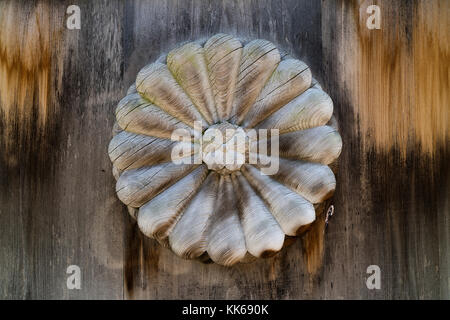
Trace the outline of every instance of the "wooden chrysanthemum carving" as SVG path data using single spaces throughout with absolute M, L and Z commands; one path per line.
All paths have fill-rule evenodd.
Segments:
M 313 222 L 316 216 L 314 206 L 332 195 L 336 184 L 334 174 L 328 166 L 340 155 L 342 141 L 336 127 L 330 124 L 333 111 L 332 100 L 312 78 L 310 70 L 304 62 L 282 55 L 270 41 L 256 40 L 244 44 L 230 35 L 218 34 L 208 39 L 205 43 L 191 42 L 171 51 L 165 58 L 144 67 L 138 74 L 135 83 L 119 103 L 116 111 L 117 129 L 109 147 L 109 155 L 113 164 L 113 173 L 117 180 L 116 191 L 120 200 L 134 212 L 140 229 L 146 235 L 169 247 L 179 256 L 191 259 L 208 257 L 221 265 L 231 265 L 249 257 L 265 257 L 279 251 L 283 246 L 285 235 L 294 236 L 305 226 Z M 250 145 L 263 140 L 271 144 L 273 137 L 249 136 L 250 129 L 279 129 L 279 168 L 271 175 L 261 175 L 262 164 L 248 164 Z M 176 128 L 187 132 L 192 152 L 188 158 L 201 153 L 202 162 L 189 164 L 172 162 L 172 148 L 180 142 L 170 138 Z M 202 136 L 214 129 L 224 133 L 223 145 L 200 144 Z M 246 163 L 219 164 L 211 155 L 212 151 L 244 158 Z M 226 143 L 242 133 L 246 144 L 243 152 L 237 152 Z

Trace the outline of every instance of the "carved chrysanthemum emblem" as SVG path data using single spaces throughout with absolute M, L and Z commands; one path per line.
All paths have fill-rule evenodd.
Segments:
M 305 226 L 313 222 L 316 216 L 314 206 L 332 195 L 336 184 L 334 174 L 328 166 L 339 156 L 343 144 L 335 126 L 330 125 L 333 111 L 332 100 L 312 78 L 310 70 L 304 62 L 282 55 L 270 41 L 256 40 L 245 43 L 229 35 L 218 34 L 204 42 L 191 42 L 171 51 L 166 57 L 144 67 L 116 109 L 117 130 L 109 146 L 109 153 L 117 181 L 116 190 L 119 199 L 134 211 L 139 227 L 144 234 L 171 248 L 179 256 L 192 259 L 208 257 L 221 265 L 231 265 L 249 256 L 264 257 L 279 251 L 283 246 L 285 235 L 294 236 Z M 265 175 L 263 161 L 251 162 L 252 154 L 257 160 L 274 158 L 274 154 L 260 152 L 259 145 L 262 141 L 270 151 L 276 142 L 279 157 L 275 171 Z M 191 160 L 197 156 L 200 161 L 173 161 L 173 149 L 182 144 L 193 152 L 183 155 Z M 213 131 L 222 133 L 220 144 L 209 138 L 206 142 L 202 139 Z M 173 131 L 183 131 L 188 139 L 182 142 L 173 140 Z M 276 131 L 277 135 L 254 135 L 261 129 Z M 217 154 L 234 161 L 223 163 L 217 160 Z

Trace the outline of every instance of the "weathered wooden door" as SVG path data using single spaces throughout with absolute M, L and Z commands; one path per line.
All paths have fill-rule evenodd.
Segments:
M 1 1 L 0 10 L 0 298 L 101 298 L 173 298 L 257 298 L 261 299 L 328 298 L 450 298 L 449 134 L 449 1 L 412 1 L 220 0 L 76 1 Z M 291 244 L 275 257 L 230 268 L 182 260 L 142 235 L 116 196 L 107 147 L 111 137 L 115 106 L 134 79 L 138 70 L 180 42 L 210 36 L 220 31 L 243 37 L 267 39 L 306 62 L 332 98 L 344 145 L 339 161 L 336 192 L 332 200 L 335 212 L 325 232 L 323 214 L 307 235 Z M 380 266 L 382 288 L 370 290 L 366 287 L 367 269 L 371 265 Z M 66 284 L 69 265 L 78 265 L 81 271 L 81 289 L 69 290 Z M 80 7 L 81 29 L 67 29 L 68 5 Z M 380 29 L 367 28 L 367 20 L 373 13 L 366 8 L 374 3 L 380 8 Z

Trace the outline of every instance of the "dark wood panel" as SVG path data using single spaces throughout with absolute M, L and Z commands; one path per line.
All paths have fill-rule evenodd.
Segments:
M 122 298 L 123 224 L 122 216 L 125 211 L 116 198 L 107 150 L 114 118 L 113 111 L 118 100 L 125 91 L 122 84 L 123 59 L 121 41 L 122 6 L 116 1 L 78 2 L 81 9 L 81 30 L 66 30 L 66 9 L 70 3 L 24 2 L 2 2 L 1 11 L 3 15 L 1 22 L 2 37 L 1 76 L 2 80 L 1 173 L 1 254 L 0 291 L 2 297 L 41 299 L 70 298 Z M 68 290 L 66 284 L 68 265 L 78 265 L 81 270 L 81 290 Z
M 82 30 L 69 31 L 65 27 L 65 10 L 70 3 L 29 1 L 17 3 L 5 1 L 0 4 L 0 145 L 2 152 L 0 156 L 0 297 L 5 298 L 173 298 L 257 298 L 261 299 L 326 298 L 450 298 L 450 240 L 448 120 L 449 90 L 448 1 L 377 1 L 382 13 L 381 30 L 368 30 L 365 25 L 367 2 L 350 1 L 276 0 L 246 1 L 155 0 L 151 1 L 77 1 L 82 13 Z M 181 42 L 210 36 L 218 32 L 228 32 L 244 38 L 266 38 L 307 63 L 333 100 L 344 144 L 338 165 L 336 194 L 319 211 L 333 203 L 335 211 L 325 234 L 323 214 L 303 239 L 294 241 L 275 257 L 229 268 L 182 260 L 142 235 L 114 194 L 114 181 L 107 152 L 113 121 L 113 110 L 141 68 Z M 66 269 L 72 263 L 82 268 L 82 290 L 66 290 Z M 382 277 L 382 290 L 368 290 L 365 284 L 367 265 L 380 265 Z

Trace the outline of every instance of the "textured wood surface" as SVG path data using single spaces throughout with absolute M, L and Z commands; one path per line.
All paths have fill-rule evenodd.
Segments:
M 376 298 L 450 298 L 450 237 L 448 121 L 449 91 L 449 1 L 373 1 L 381 7 L 381 30 L 368 30 L 366 24 L 368 1 L 263 0 L 259 1 L 160 1 L 75 1 L 81 9 L 81 30 L 65 29 L 66 9 L 73 1 L 1 1 L 0 9 L 0 297 L 41 299 L 100 298 L 126 299 L 209 298 Z M 115 108 L 142 67 L 184 41 L 207 37 L 222 31 L 249 39 L 264 38 L 304 61 L 332 99 L 343 142 L 343 150 L 339 159 L 336 194 L 326 205 L 333 204 L 335 211 L 324 234 L 323 214 L 301 240 L 294 240 L 275 257 L 229 268 L 182 260 L 152 240 L 144 237 L 114 193 L 115 185 L 107 150 L 112 134 Z M 381 290 L 368 290 L 365 284 L 367 265 L 378 264 L 381 270 Z M 68 290 L 66 268 L 73 264 L 80 266 L 82 273 L 82 290 Z

